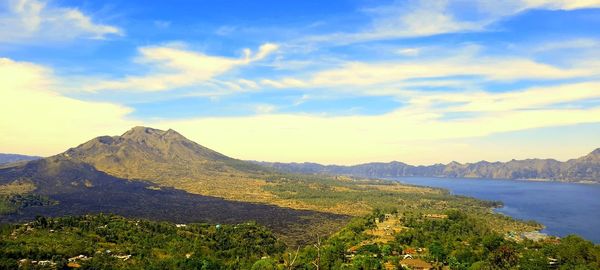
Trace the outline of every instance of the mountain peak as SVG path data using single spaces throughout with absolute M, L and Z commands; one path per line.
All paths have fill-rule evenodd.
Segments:
M 123 134 L 122 137 L 144 136 L 151 135 L 161 135 L 167 132 L 162 130 L 143 126 L 135 126 Z M 171 131 L 171 129 L 168 130 Z
M 600 148 L 598 148 L 596 149 L 587 155 L 582 157 L 576 160 L 582 161 L 594 163 L 600 163 Z
M 596 156 L 600 156 L 600 148 L 598 148 L 596 149 L 589 154 L 590 155 Z
M 140 140 L 146 140 L 150 138 L 165 140 L 169 141 L 170 140 L 178 141 L 185 140 L 189 140 L 173 129 L 169 129 L 165 131 L 163 130 L 148 127 L 140 126 L 136 126 L 124 133 L 121 138 L 125 139 Z
M 228 171 L 248 170 L 236 160 L 193 142 L 172 129 L 164 130 L 141 126 L 136 126 L 119 136 L 104 136 L 98 137 L 67 151 L 63 155 L 68 158 L 78 160 L 90 164 L 100 171 L 108 173 L 121 178 L 155 180 L 170 180 L 179 178 L 183 175 L 193 175 L 199 178 L 205 178 L 209 175 L 214 175 Z M 250 170 L 254 170 L 255 166 L 251 166 Z

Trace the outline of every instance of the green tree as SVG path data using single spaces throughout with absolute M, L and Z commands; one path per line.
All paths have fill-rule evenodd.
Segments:
M 429 253 L 433 259 L 437 261 L 438 262 L 443 262 L 445 259 L 447 254 L 444 248 L 440 243 L 436 241 L 429 245 Z
M 277 265 L 275 261 L 274 260 L 270 258 L 265 258 L 267 259 L 261 259 L 257 261 L 252 265 L 251 269 L 254 270 L 275 270 L 277 269 Z
M 536 270 L 544 270 L 549 269 L 548 259 L 546 257 L 542 252 L 535 250 L 525 250 L 523 254 L 519 261 L 519 265 L 521 269 Z
M 359 270 L 371 270 L 382 269 L 381 261 L 368 255 L 356 255 L 352 262 L 352 269 Z

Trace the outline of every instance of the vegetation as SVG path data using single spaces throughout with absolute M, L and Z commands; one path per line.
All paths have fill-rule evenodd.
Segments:
M 485 201 L 474 199 L 469 197 L 450 195 L 447 190 L 406 185 L 402 185 L 393 181 L 356 179 L 344 177 L 338 177 L 302 175 L 274 175 L 269 178 L 265 189 L 274 194 L 277 200 L 287 201 L 289 207 L 296 208 L 303 208 L 334 213 L 343 213 L 355 216 L 362 216 L 367 215 L 375 209 L 381 209 L 389 211 L 395 210 L 401 212 L 418 210 L 427 213 L 436 213 L 452 209 L 460 209 L 479 217 L 481 222 L 485 222 L 496 231 L 500 232 L 517 231 L 529 231 L 541 228 L 539 224 L 533 223 L 524 223 L 502 215 L 491 213 L 490 208 L 501 206 L 501 202 Z
M 418 263 L 455 269 L 483 269 L 504 268 L 543 269 L 551 264 L 566 269 L 598 269 L 598 247 L 577 237 L 541 242 L 523 241 L 517 236 L 540 228 L 539 224 L 519 221 L 491 212 L 499 203 L 452 195 L 441 189 L 404 185 L 391 181 L 319 175 L 299 175 L 276 172 L 251 163 L 230 158 L 192 142 L 172 130 L 164 131 L 138 127 L 121 136 L 97 138 L 59 155 L 0 169 L 0 223 L 32 220 L 38 215 L 67 217 L 60 218 L 38 217 L 30 224 L 5 226 L 0 229 L 0 267 L 9 269 L 21 268 L 151 269 L 394 269 L 403 264 L 403 253 L 414 255 Z M 108 212 L 129 217 L 109 216 L 76 216 L 101 212 Z M 171 223 L 147 220 L 167 220 Z M 183 227 L 173 223 L 187 223 Z
M 46 266 L 60 269 L 70 267 L 85 269 L 250 269 L 255 262 L 261 259 L 282 254 L 286 246 L 276 239 L 274 235 L 265 228 L 255 223 L 246 223 L 234 225 L 221 225 L 197 224 L 176 225 L 171 223 L 128 219 L 111 215 L 53 218 L 39 217 L 33 222 L 22 225 L 2 227 L 0 245 L 0 269 L 15 269 L 20 265 L 24 268 L 44 268 L 39 261 L 49 261 Z
M 319 261 L 320 269 L 394 269 L 401 269 L 404 255 L 410 254 L 414 258 L 430 264 L 435 268 L 451 267 L 450 269 L 594 269 L 600 269 L 600 247 L 577 236 L 569 236 L 562 239 L 550 238 L 537 242 L 530 240 L 514 240 L 489 228 L 488 223 L 482 223 L 480 218 L 459 211 L 453 210 L 445 213 L 444 218 L 431 218 L 419 212 L 413 212 L 387 216 L 391 219 L 400 219 L 402 226 L 400 232 L 391 233 L 392 240 L 384 241 L 373 232 L 378 227 L 375 218 L 381 222 L 385 217 L 379 210 L 368 216 L 354 219 L 342 230 L 325 241 L 322 245 L 305 247 L 301 252 L 298 268 L 314 269 L 314 262 Z
M 562 239 L 549 238 L 541 241 L 523 240 L 517 241 L 495 232 L 477 218 L 459 211 L 449 211 L 435 218 L 419 212 L 385 214 L 378 210 L 369 215 L 354 218 L 343 228 L 328 238 L 322 240 L 317 234 L 304 236 L 314 239 L 314 243 L 301 247 L 288 247 L 266 228 L 253 222 L 238 224 L 177 224 L 136 219 L 129 219 L 112 215 L 103 215 L 55 218 L 37 217 L 34 222 L 18 225 L 5 225 L 0 228 L 0 269 L 66 269 L 70 268 L 93 269 L 384 269 L 402 269 L 404 254 L 409 254 L 417 260 L 430 264 L 435 268 L 449 267 L 453 269 L 598 269 L 600 265 L 600 247 L 576 236 L 569 236 Z M 398 224 L 400 230 L 392 233 L 390 237 L 374 233 L 384 224 Z
M 56 202 L 44 196 L 30 193 L 36 188 L 32 183 L 24 181 L 16 181 L 11 183 L 3 185 L 0 185 L 0 215 L 14 213 L 21 209 L 36 206 L 46 206 L 56 204 Z
M 56 204 L 56 202 L 51 200 L 46 197 L 41 195 L 29 194 L 23 194 L 25 195 L 17 194 L 12 194 L 10 195 L 0 195 L 0 214 L 7 214 L 16 212 L 21 209 L 38 206 L 46 206 Z

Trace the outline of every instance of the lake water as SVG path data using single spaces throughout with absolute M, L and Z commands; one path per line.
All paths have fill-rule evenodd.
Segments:
M 496 211 L 522 220 L 534 220 L 547 226 L 542 232 L 552 235 L 563 236 L 570 234 L 576 234 L 596 243 L 600 243 L 600 185 L 596 185 L 565 183 L 506 180 L 476 179 L 442 178 L 410 177 L 395 178 L 395 180 L 409 184 L 443 188 L 447 189 L 453 194 L 463 195 L 486 200 L 496 200 L 504 202 L 504 207 L 496 209 Z

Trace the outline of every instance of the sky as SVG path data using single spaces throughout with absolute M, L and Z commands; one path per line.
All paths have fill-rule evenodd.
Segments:
M 52 156 L 100 135 L 119 135 L 136 125 L 165 129 L 172 128 L 200 144 L 235 158 L 250 160 L 344 164 L 395 160 L 415 164 L 488 161 L 534 158 L 570 159 L 585 155 L 600 146 L 600 0 L 528 0 L 482 1 L 436 0 L 428 1 L 304 0 L 284 1 L 182 0 L 160 1 L 122 0 L 0 0 L 0 152 Z

